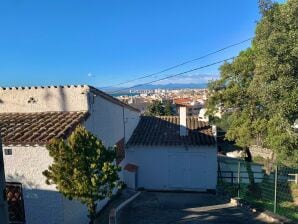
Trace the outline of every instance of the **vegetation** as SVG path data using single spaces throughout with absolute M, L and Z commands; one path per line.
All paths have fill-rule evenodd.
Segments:
M 163 103 L 160 101 L 153 101 L 153 103 L 149 105 L 147 111 L 146 110 L 145 115 L 154 116 L 170 116 L 174 114 L 171 103 L 168 101 L 167 101 L 164 103 Z
M 261 211 L 263 210 L 274 211 L 274 174 L 271 174 L 271 176 L 265 175 L 261 183 L 255 183 L 255 188 L 260 190 L 259 194 L 252 193 L 249 188 L 250 188 L 249 184 L 242 183 L 241 182 L 239 186 L 237 183 L 232 184 L 224 181 L 219 181 L 220 186 L 224 189 L 224 193 L 225 193 L 232 197 L 238 197 L 238 188 L 239 190 L 239 195 L 242 202 L 247 203 Z M 298 188 L 296 184 L 287 183 L 279 182 L 277 187 L 278 191 L 277 192 L 278 196 L 277 201 L 277 214 L 284 216 L 294 221 L 298 220 L 297 204 L 298 196 Z
M 219 118 L 214 116 L 210 116 L 209 118 L 209 122 L 212 124 L 216 125 L 216 127 L 222 131 L 226 132 L 229 128 L 232 121 L 231 118 L 230 114 L 226 113 L 224 114 L 223 114 L 222 118 Z
M 97 206 L 96 202 L 107 197 L 111 197 L 113 189 L 118 185 L 118 172 L 120 168 L 114 164 L 116 155 L 115 150 L 106 148 L 101 141 L 83 127 L 79 125 L 66 141 L 59 139 L 53 139 L 47 146 L 50 156 L 53 157 L 53 164 L 45 171 L 42 173 L 47 177 L 46 184 L 56 184 L 56 188 L 67 198 L 71 200 L 75 199 L 86 205 L 89 213 L 90 223 L 93 223 L 95 216 Z
M 238 146 L 245 148 L 253 144 L 257 144 L 264 147 L 272 149 L 276 153 L 276 157 L 278 161 L 291 166 L 298 166 L 298 135 L 294 132 L 293 127 L 294 122 L 298 117 L 298 7 L 298 0 L 289 0 L 283 4 L 272 3 L 270 0 L 262 0 L 260 3 L 260 9 L 262 16 L 256 27 L 255 36 L 252 43 L 252 47 L 242 51 L 231 63 L 225 62 L 220 69 L 220 79 L 212 82 L 209 85 L 210 95 L 207 103 L 208 113 L 212 115 L 221 106 L 223 110 L 230 111 L 229 122 L 226 137 L 229 140 L 234 140 Z

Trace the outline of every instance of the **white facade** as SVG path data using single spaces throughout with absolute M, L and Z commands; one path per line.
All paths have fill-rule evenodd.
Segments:
M 0 216 L 1 224 L 8 224 L 8 217 L 7 202 L 5 201 L 4 194 L 0 194 Z M 2 152 L 1 135 L 0 138 L 0 192 L 4 192 L 5 188 L 5 181 L 4 164 L 3 159 Z
M 86 128 L 90 131 L 95 134 L 103 141 L 106 146 L 112 146 L 125 136 L 125 141 L 128 141 L 139 121 L 139 114 L 124 107 L 122 107 L 111 102 L 98 96 L 91 95 L 92 99 L 90 101 L 90 110 L 91 115 L 85 123 Z
M 22 183 L 26 219 L 26 223 L 30 224 L 41 223 L 54 224 L 61 223 L 65 224 L 80 223 L 84 224 L 89 222 L 87 215 L 87 208 L 77 200 L 68 200 L 56 190 L 55 185 L 46 185 L 46 178 L 42 175 L 42 171 L 46 170 L 52 162 L 52 158 L 50 157 L 46 148 L 42 146 L 33 146 L 29 147 L 23 146 L 13 146 L 11 147 L 3 147 L 6 148 L 12 149 L 12 155 L 4 155 L 4 161 L 5 165 L 6 181 L 11 182 L 18 182 Z M 108 201 L 108 200 L 104 200 L 98 203 L 98 212 Z
M 136 174 L 137 184 L 137 188 L 142 188 L 154 190 L 197 190 L 199 191 L 209 189 L 215 189 L 217 180 L 217 154 L 216 145 L 211 146 L 194 147 L 172 146 L 133 146 L 126 149 L 125 164 L 133 164 L 138 166 Z M 128 183 L 129 186 L 133 184 Z
M 106 97 L 91 91 L 89 86 L 65 86 L 63 87 L 57 87 L 15 88 L 9 89 L 0 88 L 0 113 L 11 112 L 25 113 L 32 112 L 63 111 L 88 111 L 90 115 L 83 125 L 90 131 L 102 140 L 106 146 L 112 146 L 122 139 L 128 140 L 137 124 L 139 120 L 139 113 L 120 103 L 118 104 Z M 42 223 L 53 224 L 58 224 L 62 223 L 71 224 L 81 224 L 88 223 L 87 212 L 86 207 L 77 201 L 70 201 L 63 197 L 56 189 L 54 185 L 46 185 L 45 178 L 42 174 L 52 163 L 52 159 L 49 155 L 47 149 L 43 146 L 13 146 L 5 145 L 2 147 L 12 149 L 12 155 L 4 155 L 5 175 L 7 181 L 19 182 L 23 184 L 24 201 L 26 220 L 26 224 L 38 224 Z M 108 200 L 103 200 L 98 205 L 98 211 L 106 204 Z
M 85 85 L 79 86 L 75 86 L 60 86 L 38 87 L 24 87 L 0 88 L 0 113 L 11 112 L 26 113 L 35 112 L 58 111 L 88 111 L 88 101 L 86 92 L 89 90 L 89 86 Z
M 199 120 L 207 122 L 209 121 L 209 118 L 207 114 L 206 116 L 207 109 L 205 108 L 201 108 L 203 109 L 200 109 L 198 117 L 199 117 Z

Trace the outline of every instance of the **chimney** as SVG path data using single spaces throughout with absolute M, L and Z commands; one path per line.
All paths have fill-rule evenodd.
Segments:
M 179 110 L 180 124 L 180 136 L 187 136 L 188 132 L 187 134 L 186 122 L 187 108 L 184 106 L 180 106 Z

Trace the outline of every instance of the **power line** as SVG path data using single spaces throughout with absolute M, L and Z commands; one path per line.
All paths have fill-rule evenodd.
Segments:
M 244 40 L 227 46 L 218 50 L 212 52 L 196 58 L 186 61 L 176 65 L 172 66 L 160 71 L 150 74 L 133 79 L 119 83 L 104 87 L 102 88 L 109 88 L 124 84 L 125 84 L 143 79 L 157 75 L 173 69 L 190 63 L 195 61 L 200 60 L 209 56 L 220 52 L 230 48 L 241 44 L 253 39 L 253 37 L 251 37 L 249 38 Z
M 234 59 L 236 57 L 232 57 L 230 58 L 229 58 L 219 61 L 209 64 L 202 66 L 186 71 L 175 74 L 162 78 L 148 82 L 140 84 L 135 85 L 130 87 L 125 88 L 112 92 L 112 94 L 115 93 L 122 92 L 122 91 L 138 87 L 149 84 L 153 83 L 167 79 L 178 76 L 195 71 L 201 69 L 212 66 L 218 64 L 219 64 L 226 61 Z

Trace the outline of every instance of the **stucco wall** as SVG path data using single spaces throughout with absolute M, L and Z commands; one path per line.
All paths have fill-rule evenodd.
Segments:
M 0 88 L 0 112 L 34 112 L 57 111 L 88 111 L 88 101 L 86 92 L 89 86 L 62 86 L 64 87 L 56 86 L 52 86 L 48 87 L 36 87 Z
M 138 113 L 122 107 L 98 96 L 91 94 L 89 99 L 90 103 L 90 112 L 91 116 L 89 118 L 85 123 L 86 128 L 93 133 L 97 135 L 103 142 L 107 146 L 114 146 L 119 140 L 123 138 L 125 132 L 125 138 L 127 142 L 137 124 L 139 120 L 139 115 Z
M 7 203 L 4 198 L 4 196 L 2 193 L 0 196 L 0 216 L 1 224 L 8 224 L 8 216 Z M 0 137 L 0 192 L 4 192 L 5 188 L 5 181 L 4 164 L 2 150 L 1 135 Z
M 140 119 L 140 114 L 138 112 L 132 111 L 126 108 L 124 108 L 124 113 L 125 131 L 125 142 L 129 142 L 128 141 L 133 133 L 133 132 L 138 124 L 138 123 Z
M 26 223 L 31 224 L 36 224 L 45 223 L 50 224 L 65 223 L 69 224 L 74 223 L 80 224 L 81 223 L 88 223 L 87 212 L 86 207 L 78 202 L 65 199 L 56 189 L 54 185 L 47 185 L 45 182 L 46 178 L 42 175 L 42 171 L 46 170 L 52 162 L 52 158 L 48 154 L 46 148 L 39 146 L 34 147 L 30 146 L 28 147 L 3 147 L 12 149 L 12 155 L 4 155 L 5 172 L 7 181 L 13 181 L 22 183 L 23 185 L 24 203 L 25 207 Z M 66 210 L 62 208 L 68 208 Z
M 21 88 L 0 89 L 0 113 L 7 112 L 22 112 L 26 113 L 31 112 L 60 111 L 89 111 L 90 115 L 85 124 L 86 128 L 102 140 L 106 146 L 112 146 L 124 137 L 127 142 L 139 120 L 139 114 L 127 108 L 109 101 L 88 91 L 89 87 L 87 86 L 51 87 Z M 52 160 L 44 146 L 32 146 L 22 147 L 15 146 L 6 148 L 12 148 L 12 155 L 4 155 L 5 172 L 7 181 L 22 182 L 24 190 L 24 199 L 27 224 L 52 223 L 88 223 L 86 207 L 76 201 L 70 201 L 64 198 L 61 194 L 57 192 L 54 185 L 46 185 L 42 171 L 46 170 L 52 162 Z M 108 200 L 103 200 L 98 203 L 98 211 L 106 204 Z M 36 102 L 29 102 L 31 97 Z
M 138 147 L 131 147 L 126 149 L 126 153 L 125 164 L 131 163 L 138 166 L 137 177 L 137 183 L 138 187 L 143 187 L 147 189 L 164 190 L 169 189 L 169 155 L 177 153 L 186 153 L 191 156 L 196 155 L 194 154 L 198 153 L 203 156 L 199 158 L 197 162 L 204 166 L 207 173 L 203 174 L 208 178 L 202 180 L 206 189 L 215 189 L 216 185 L 217 169 L 217 162 L 216 147 L 214 146 L 210 147 L 206 146 L 207 147 L 188 148 L 171 146 L 165 147 L 160 146 L 156 147 L 140 146 Z

